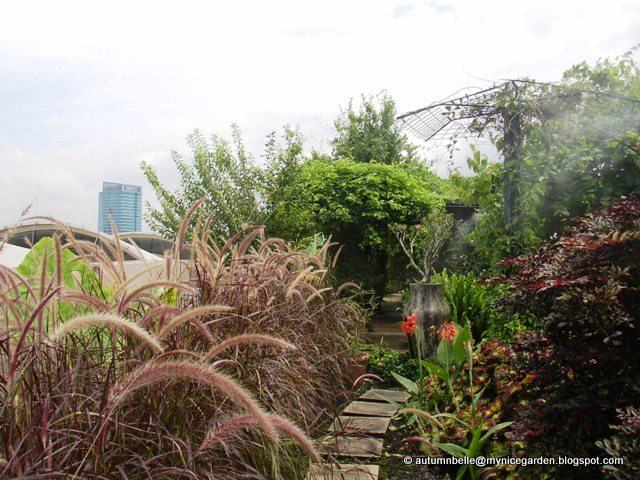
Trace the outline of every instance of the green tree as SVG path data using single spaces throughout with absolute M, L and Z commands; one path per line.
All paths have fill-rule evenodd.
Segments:
M 304 140 L 300 132 L 286 125 L 279 138 L 275 131 L 268 135 L 263 157 L 265 161 L 264 181 L 262 193 L 265 211 L 265 224 L 267 232 L 270 236 L 276 236 L 286 240 L 299 241 L 300 225 L 308 222 L 308 212 L 302 211 L 293 211 L 286 201 L 291 192 L 296 186 L 306 158 L 304 154 Z
M 492 165 L 477 151 L 469 163 L 476 176 L 470 179 L 455 174 L 453 180 L 463 201 L 481 205 L 482 212 L 478 227 L 471 237 L 481 266 L 485 266 L 509 254 L 525 253 L 546 237 L 569 223 L 571 218 L 616 201 L 620 196 L 640 192 L 640 79 L 638 67 L 629 54 L 618 59 L 599 61 L 593 68 L 584 63 L 569 68 L 561 82 L 553 84 L 524 80 L 510 82 L 475 107 L 464 107 L 456 115 L 477 116 L 470 126 L 473 132 L 490 136 L 505 159 L 504 165 Z M 517 129 L 504 119 L 517 123 Z
M 336 272 L 339 281 L 347 280 L 360 282 L 365 289 L 373 289 L 378 296 L 383 296 L 388 278 L 388 259 L 390 252 L 397 250 L 396 241 L 389 226 L 395 223 L 411 225 L 417 223 L 425 214 L 444 203 L 445 182 L 423 167 L 420 175 L 415 175 L 401 165 L 387 165 L 379 163 L 362 163 L 344 159 L 332 161 L 315 160 L 307 162 L 302 169 L 297 183 L 283 200 L 283 216 L 293 212 L 305 212 L 307 222 L 298 224 L 298 238 L 320 232 L 341 244 L 343 248 Z M 431 182 L 425 182 L 423 178 L 430 178 Z
M 405 161 L 416 160 L 417 156 L 415 149 L 396 123 L 396 110 L 394 100 L 387 94 L 383 92 L 374 97 L 361 96 L 361 103 L 358 111 L 354 110 L 353 101 L 350 101 L 346 110 L 342 111 L 334 123 L 338 135 L 332 141 L 334 159 L 344 158 L 363 163 L 375 161 L 386 164 L 400 163 Z
M 239 129 L 233 124 L 231 142 L 212 134 L 209 141 L 197 130 L 187 137 L 193 158 L 187 162 L 177 151 L 172 151 L 172 159 L 180 176 L 179 187 L 172 192 L 159 179 L 156 169 L 145 161 L 140 162 L 143 172 L 153 189 L 160 204 L 160 208 L 153 208 L 147 201 L 147 212 L 145 217 L 152 229 L 169 238 L 174 236 L 184 215 L 197 200 L 204 198 L 204 209 L 212 214 L 211 230 L 214 235 L 227 237 L 241 229 L 243 224 L 265 224 L 269 234 L 291 240 L 296 231 L 296 223 L 303 220 L 304 211 L 299 216 L 293 215 L 282 202 L 283 197 L 294 185 L 305 160 L 303 149 L 304 137 L 296 130 L 285 125 L 280 136 L 274 131 L 268 135 L 264 154 L 265 166 L 261 168 L 255 164 L 251 156 L 245 149 Z
M 546 188 L 545 201 L 537 206 L 538 215 L 544 220 L 542 234 L 546 236 L 566 224 L 569 218 L 586 214 L 590 210 L 617 202 L 621 195 L 640 194 L 640 70 L 630 54 L 615 60 L 603 59 L 592 67 L 583 62 L 566 71 L 559 89 L 563 96 L 572 100 L 569 108 L 553 111 L 548 122 L 540 127 L 541 134 L 536 142 L 530 142 L 529 155 L 539 177 L 544 177 Z
M 526 251 L 540 240 L 536 227 L 541 223 L 535 209 L 526 209 L 522 212 L 521 227 L 517 232 L 508 232 L 504 222 L 504 168 L 502 163 L 490 162 L 487 156 L 472 147 L 473 155 L 466 160 L 473 175 L 468 177 L 455 172 L 450 178 L 451 184 L 464 204 L 478 206 L 481 212 L 472 230 L 466 238 L 473 248 L 472 254 L 465 259 L 466 267 L 477 271 L 492 270 L 495 264 L 510 252 Z M 524 205 L 539 204 L 544 195 L 545 185 L 541 182 L 528 182 L 528 187 L 522 191 Z
M 204 209 L 212 214 L 211 230 L 213 234 L 227 237 L 239 230 L 246 223 L 261 223 L 263 213 L 259 206 L 261 188 L 264 182 L 263 172 L 254 164 L 250 155 L 246 152 L 239 129 L 233 124 L 231 143 L 213 134 L 209 141 L 197 130 L 187 137 L 193 159 L 189 163 L 176 151 L 172 151 L 172 159 L 180 176 L 180 183 L 176 191 L 170 191 L 160 180 L 154 167 L 145 161 L 141 161 L 141 167 L 145 176 L 151 185 L 160 203 L 160 208 L 154 208 L 147 202 L 146 220 L 154 231 L 171 238 L 175 235 L 185 214 L 198 199 L 204 198 Z

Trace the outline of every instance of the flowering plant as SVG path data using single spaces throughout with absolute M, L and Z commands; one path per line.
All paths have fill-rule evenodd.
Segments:
M 453 322 L 446 322 L 439 327 L 437 333 L 441 340 L 437 352 L 438 364 L 425 360 L 424 365 L 429 371 L 447 383 L 455 409 L 455 413 L 444 412 L 432 414 L 424 409 L 404 408 L 400 413 L 410 414 L 427 419 L 436 429 L 442 432 L 446 431 L 445 420 L 451 420 L 463 431 L 461 444 L 455 444 L 450 441 L 446 443 L 435 441 L 422 437 L 411 437 L 413 439 L 434 447 L 457 458 L 467 457 L 472 458 L 478 457 L 482 452 L 484 446 L 495 433 L 510 426 L 513 422 L 504 422 L 493 425 L 487 422 L 478 408 L 478 404 L 486 387 L 481 388 L 477 395 L 474 391 L 473 362 L 474 348 L 469 323 L 463 328 Z M 471 396 L 471 400 L 468 410 L 468 420 L 463 418 L 453 390 L 453 382 L 456 376 L 463 371 L 463 363 L 467 365 L 469 389 Z M 462 479 L 467 470 L 473 480 L 479 479 L 481 466 L 466 464 L 459 468 L 455 479 Z M 455 366 L 452 375 L 451 366 Z
M 416 313 L 412 314 L 414 315 L 407 316 L 405 321 L 401 324 L 401 328 L 407 335 L 412 336 L 414 333 L 417 327 L 416 320 Z
M 437 334 L 441 341 L 453 342 L 456 336 L 459 332 L 459 329 L 451 322 L 446 322 L 439 327 Z
M 407 316 L 401 325 L 401 329 L 410 337 L 409 342 L 416 350 L 416 355 L 418 366 L 418 378 L 415 382 L 393 371 L 392 376 L 399 382 L 412 397 L 412 401 L 409 402 L 409 405 L 415 408 L 427 408 L 426 404 L 427 400 L 426 395 L 426 377 L 422 357 L 421 359 L 420 345 L 419 341 L 413 342 L 413 335 L 419 336 L 419 332 L 417 322 L 417 315 L 415 312 L 411 315 Z

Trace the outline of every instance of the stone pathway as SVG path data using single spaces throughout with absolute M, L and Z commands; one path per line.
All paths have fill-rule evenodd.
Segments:
M 380 312 L 370 317 L 369 323 L 374 331 L 366 333 L 368 340 L 373 344 L 380 344 L 381 340 L 387 347 L 400 351 L 406 351 L 408 347 L 406 334 L 401 330 L 400 326 L 403 320 L 402 314 L 396 310 L 402 303 L 402 294 L 398 293 L 385 295 L 381 304 Z
M 369 464 L 341 463 L 338 459 L 360 459 L 372 462 L 382 454 L 384 439 L 380 437 L 385 434 L 389 426 L 391 417 L 397 412 L 398 407 L 388 402 L 387 398 L 398 403 L 405 403 L 411 397 L 407 393 L 393 390 L 371 389 L 347 406 L 341 415 L 336 418 L 330 428 L 331 434 L 320 440 L 318 450 L 326 460 L 321 464 L 312 464 L 305 480 L 377 480 L 379 476 L 379 465 Z

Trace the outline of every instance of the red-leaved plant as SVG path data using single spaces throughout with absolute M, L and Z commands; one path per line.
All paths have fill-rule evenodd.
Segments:
M 517 346 L 516 361 L 535 373 L 535 381 L 527 388 L 529 397 L 538 399 L 519 411 L 520 418 L 512 427 L 511 438 L 528 442 L 527 452 L 530 456 L 542 452 L 546 455 L 560 454 L 580 457 L 599 456 L 595 441 L 610 436 L 609 425 L 616 421 L 616 409 L 639 405 L 640 395 L 640 281 L 640 199 L 636 197 L 621 198 L 619 203 L 580 219 L 575 227 L 542 244 L 537 251 L 528 257 L 508 259 L 501 263 L 507 273 L 495 280 L 511 287 L 511 292 L 502 304 L 509 313 L 531 314 L 537 317 L 542 327 L 542 335 L 529 335 Z M 600 475 L 595 468 L 591 472 L 586 469 L 581 470 L 582 479 Z M 559 476 L 574 475 L 568 471 L 554 473 Z

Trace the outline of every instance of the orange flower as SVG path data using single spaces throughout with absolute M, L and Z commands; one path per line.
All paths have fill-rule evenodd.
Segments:
M 446 340 L 452 343 L 458 333 L 458 330 L 455 325 L 451 322 L 446 322 L 440 326 L 437 332 L 438 336 L 442 341 Z
M 417 327 L 416 320 L 416 314 L 414 313 L 413 315 L 407 316 L 405 321 L 401 324 L 401 328 L 407 335 L 412 336 L 415 331 Z

